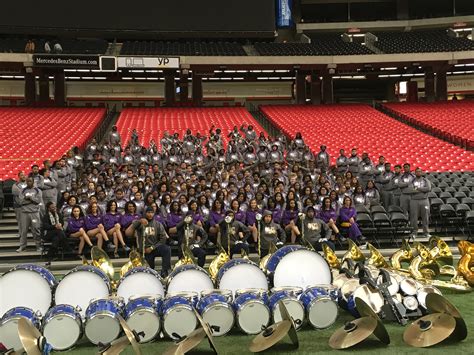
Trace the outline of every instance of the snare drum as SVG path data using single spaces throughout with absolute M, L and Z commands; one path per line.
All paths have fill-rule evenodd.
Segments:
M 145 335 L 140 338 L 140 343 L 149 342 L 157 337 L 161 329 L 161 320 L 160 316 L 162 305 L 162 301 L 161 297 L 156 298 L 148 297 L 140 297 L 131 299 L 126 306 L 124 312 L 125 319 L 130 327 L 138 333 L 142 332 Z
M 117 287 L 117 296 L 121 297 L 126 300 L 130 299 L 131 297 L 144 296 L 153 296 L 158 295 L 163 298 L 165 293 L 161 277 L 157 271 L 148 267 L 137 267 L 128 271 L 120 280 Z
M 164 301 L 162 310 L 163 324 L 163 330 L 171 339 L 176 340 L 188 335 L 196 329 L 198 320 L 194 312 L 193 299 L 184 295 L 173 295 L 175 296 L 170 296 Z
M 79 341 L 83 334 L 83 327 L 81 317 L 77 309 L 70 305 L 56 305 L 49 310 L 43 319 L 42 331 L 44 336 L 53 349 L 58 351 L 70 349 Z
M 417 298 L 414 296 L 407 296 L 403 298 L 403 304 L 407 310 L 414 311 L 418 309 L 419 304 Z
M 202 316 L 204 321 L 209 324 L 210 327 L 214 336 L 222 336 L 228 333 L 232 328 L 234 324 L 234 313 L 232 307 L 232 292 L 228 290 L 214 290 L 201 293 L 201 298 L 196 308 Z
M 238 259 L 233 259 L 225 263 L 220 269 L 217 275 L 217 286 L 222 290 L 230 290 L 234 295 L 237 290 L 239 290 L 248 288 L 268 290 L 268 282 L 266 277 L 262 270 L 253 262 L 247 259 L 237 258 Z
M 53 298 L 52 291 L 56 283 L 56 279 L 50 271 L 40 266 L 32 264 L 22 264 L 13 268 L 3 275 L 1 279 L 0 300 L 0 317 L 4 315 L 9 309 L 21 307 L 31 309 L 35 312 L 39 311 L 43 316 L 51 306 Z
M 77 308 L 83 320 L 86 314 L 86 310 L 93 299 L 101 299 L 106 298 L 109 296 L 111 288 L 109 279 L 103 271 L 93 266 L 83 265 L 76 267 L 67 273 L 57 286 L 55 293 L 55 304 L 66 304 Z
M 286 254 L 282 256 L 276 253 L 270 257 L 268 270 L 270 273 L 270 278 L 273 279 L 273 287 L 297 287 L 304 288 L 309 285 L 322 284 L 328 285 L 332 283 L 332 274 L 329 266 L 327 262 L 319 253 L 303 248 L 294 248 L 295 246 L 288 246 L 293 248 L 285 249 Z M 274 256 L 276 258 L 281 256 L 281 259 L 276 260 L 272 260 Z M 274 274 L 271 273 L 274 268 Z
M 25 318 L 32 322 L 35 327 L 39 329 L 40 325 L 40 321 L 38 317 L 33 310 L 28 308 L 22 307 L 16 307 L 6 312 L 3 317 L 0 321 L 0 342 L 8 349 L 14 349 L 14 351 L 19 351 L 23 349 L 23 346 L 20 340 L 18 332 L 18 320 L 21 318 Z
M 90 342 L 96 345 L 99 343 L 107 344 L 118 338 L 121 331 L 121 326 L 118 317 L 121 313 L 121 308 L 115 301 L 107 299 L 99 299 L 91 302 L 86 311 L 85 332 L 86 337 L 88 338 Z
M 239 328 L 246 334 L 259 334 L 263 328 L 268 326 L 270 319 L 270 312 L 268 306 L 268 296 L 266 290 L 250 289 L 245 289 L 236 291 L 233 305 L 236 316 L 236 321 Z
M 298 298 L 302 292 L 302 288 L 290 287 L 282 287 L 280 288 L 275 288 L 271 290 L 272 294 L 269 300 L 269 307 L 272 313 L 273 319 L 275 323 L 281 321 L 282 318 L 278 304 L 279 301 L 282 301 L 286 307 L 290 316 L 293 320 L 295 324 L 296 329 L 300 329 L 303 324 L 305 317 L 305 312 L 304 307 L 302 303 Z
M 300 298 L 306 310 L 307 319 L 312 326 L 317 329 L 324 329 L 334 324 L 338 315 L 338 308 L 337 303 L 333 300 L 328 292 L 324 288 L 318 287 L 310 287 L 301 294 Z
M 206 271 L 201 267 L 191 264 L 186 265 L 182 265 L 173 270 L 168 277 L 167 288 L 168 293 L 185 292 L 195 292 L 199 294 L 203 291 L 213 290 L 214 286 L 212 280 Z

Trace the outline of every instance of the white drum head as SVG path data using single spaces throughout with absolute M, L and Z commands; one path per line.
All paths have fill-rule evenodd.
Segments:
M 378 290 L 374 290 L 370 288 L 365 284 L 360 286 L 353 292 L 354 301 L 356 297 L 360 298 L 376 313 L 380 312 L 384 303 L 384 299 L 382 295 Z
M 262 331 L 262 327 L 266 327 L 269 323 L 270 319 L 270 313 L 268 307 L 261 303 L 257 302 L 249 302 L 240 309 L 237 314 L 237 319 L 239 328 L 246 334 L 258 334 Z
M 44 326 L 43 331 L 43 335 L 47 340 L 48 343 L 52 346 L 54 350 L 65 350 L 75 345 L 79 339 L 81 335 L 81 329 L 77 321 L 70 317 L 62 315 L 58 315 L 52 319 Z
M 196 329 L 197 323 L 197 319 L 195 313 L 187 308 L 183 307 L 177 306 L 164 316 L 163 324 L 164 332 L 171 338 L 175 340 L 182 337 L 186 336 Z M 177 337 L 172 334 L 177 334 Z
M 315 328 L 320 329 L 324 329 L 330 327 L 335 322 L 338 315 L 338 308 L 337 304 L 333 301 L 329 299 L 321 299 L 313 303 L 308 313 L 308 320 Z
M 202 316 L 205 322 L 211 326 L 213 336 L 222 336 L 228 333 L 232 328 L 234 324 L 234 314 L 231 308 L 220 305 L 212 305 L 204 312 Z M 214 325 L 217 328 L 213 328 Z
M 0 327 L 0 343 L 4 344 L 7 349 L 14 349 L 14 351 L 18 351 L 23 349 L 23 346 L 20 340 L 18 333 L 18 318 L 13 318 L 1 326 Z
M 131 296 L 150 295 L 154 295 L 158 294 L 163 297 L 164 295 L 164 288 L 160 280 L 153 275 L 148 273 L 142 272 L 138 272 L 128 276 L 122 280 L 117 290 L 117 296 L 121 297 L 125 300 L 128 300 Z
M 52 300 L 52 291 L 49 283 L 39 274 L 33 271 L 25 270 L 17 270 L 15 271 L 9 272 L 1 278 L 0 293 L 0 318 L 10 309 L 18 307 L 24 307 L 32 309 L 34 312 L 39 311 L 44 316 L 50 307 Z
M 140 343 L 148 342 L 156 338 L 161 328 L 160 319 L 157 314 L 153 313 L 148 310 L 138 310 L 131 315 L 127 322 L 131 329 L 135 330 L 137 332 L 144 332 L 145 336 L 140 338 Z
M 237 290 L 253 288 L 254 289 L 259 289 L 268 290 L 268 283 L 267 279 L 265 275 L 258 266 L 251 264 L 245 264 L 236 265 L 228 269 L 223 275 L 220 281 L 219 285 L 219 289 L 224 289 L 229 290 L 233 292 L 234 295 Z
M 303 305 L 298 301 L 294 299 L 284 299 L 282 301 L 286 307 L 290 316 L 295 322 L 295 326 L 298 330 L 301 327 L 304 320 L 305 313 Z M 282 319 L 279 307 L 276 305 L 273 311 L 273 318 L 275 323 L 282 321 Z M 296 324 L 297 319 L 302 323 Z
M 85 328 L 85 334 L 89 341 L 95 345 L 97 345 L 99 342 L 105 344 L 109 343 L 118 338 L 121 331 L 120 324 L 118 320 L 109 316 L 100 315 L 96 315 L 95 317 L 87 321 Z
M 167 293 L 173 294 L 179 292 L 195 292 L 199 294 L 203 291 L 213 290 L 214 288 L 213 282 L 209 276 L 201 271 L 193 269 L 189 269 L 181 272 L 174 276 L 169 283 Z
M 91 300 L 96 299 L 103 299 L 109 297 L 109 291 L 108 286 L 100 276 L 94 273 L 87 271 L 78 271 L 70 274 L 61 280 L 55 292 L 55 304 L 66 304 L 75 307 L 79 306 L 81 317 L 85 318 L 86 309 L 89 305 Z
M 331 271 L 327 263 L 321 255 L 313 251 L 302 249 L 290 253 L 283 257 L 276 267 L 273 282 L 275 287 L 282 287 L 287 286 L 300 287 L 304 289 L 311 285 L 324 285 L 331 284 L 331 280 L 332 276 Z

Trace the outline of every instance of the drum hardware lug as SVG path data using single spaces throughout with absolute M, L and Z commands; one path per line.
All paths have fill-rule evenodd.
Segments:
M 274 329 L 271 325 L 270 327 L 262 327 L 262 331 L 263 331 L 262 335 L 265 337 L 269 337 L 269 336 L 273 335 L 274 331 Z
M 213 333 L 215 332 L 219 332 L 220 331 L 220 327 L 215 325 L 210 325 L 210 328 Z

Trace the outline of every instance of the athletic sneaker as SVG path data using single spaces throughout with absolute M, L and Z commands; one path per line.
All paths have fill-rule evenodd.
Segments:
M 36 249 L 36 251 L 40 253 L 43 252 L 43 248 L 41 246 L 37 246 Z
M 16 251 L 17 253 L 21 253 L 25 251 L 27 249 L 24 247 L 19 247 Z
M 129 246 L 125 245 L 122 247 L 125 252 L 130 252 L 131 248 Z
M 426 236 L 424 237 L 430 238 L 433 236 L 429 233 L 427 233 L 423 235 Z
M 358 247 L 362 250 L 366 250 L 368 246 L 368 243 L 363 243 L 365 244 L 362 244 Z
M 174 240 L 173 240 L 169 243 L 173 246 L 174 246 L 178 245 L 178 241 Z

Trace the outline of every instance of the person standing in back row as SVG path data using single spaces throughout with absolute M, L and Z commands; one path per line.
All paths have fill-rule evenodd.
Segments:
M 40 243 L 40 230 L 41 226 L 40 215 L 40 205 L 42 202 L 42 194 L 39 188 L 34 187 L 34 181 L 32 177 L 28 177 L 26 181 L 27 186 L 21 191 L 18 197 L 20 206 L 20 224 L 21 228 L 20 233 L 20 246 L 17 250 L 17 252 L 22 252 L 26 249 L 27 243 L 27 234 L 30 229 L 36 244 L 36 249 L 39 253 L 42 251 Z
M 410 208 L 411 190 L 412 192 L 411 184 L 415 177 L 410 171 L 410 164 L 406 163 L 403 166 L 404 173 L 403 173 L 398 182 L 398 186 L 401 190 L 400 203 L 400 207 L 403 209 L 404 213 L 408 216 L 410 212 Z
M 13 205 L 17 222 L 19 232 L 19 236 L 20 238 L 21 226 L 21 207 L 19 199 L 20 192 L 24 189 L 25 189 L 27 185 L 26 182 L 26 176 L 22 170 L 18 174 L 18 180 L 12 187 L 13 201 Z
M 428 196 L 428 194 L 431 190 L 431 183 L 429 180 L 422 176 L 422 172 L 421 168 L 416 168 L 415 173 L 415 177 L 412 181 L 411 185 L 412 191 L 410 203 L 410 220 L 411 226 L 413 230 L 413 237 L 416 238 L 417 236 L 418 224 L 418 218 L 421 217 L 422 223 L 423 232 L 425 236 L 430 237 L 428 231 L 430 207 Z

